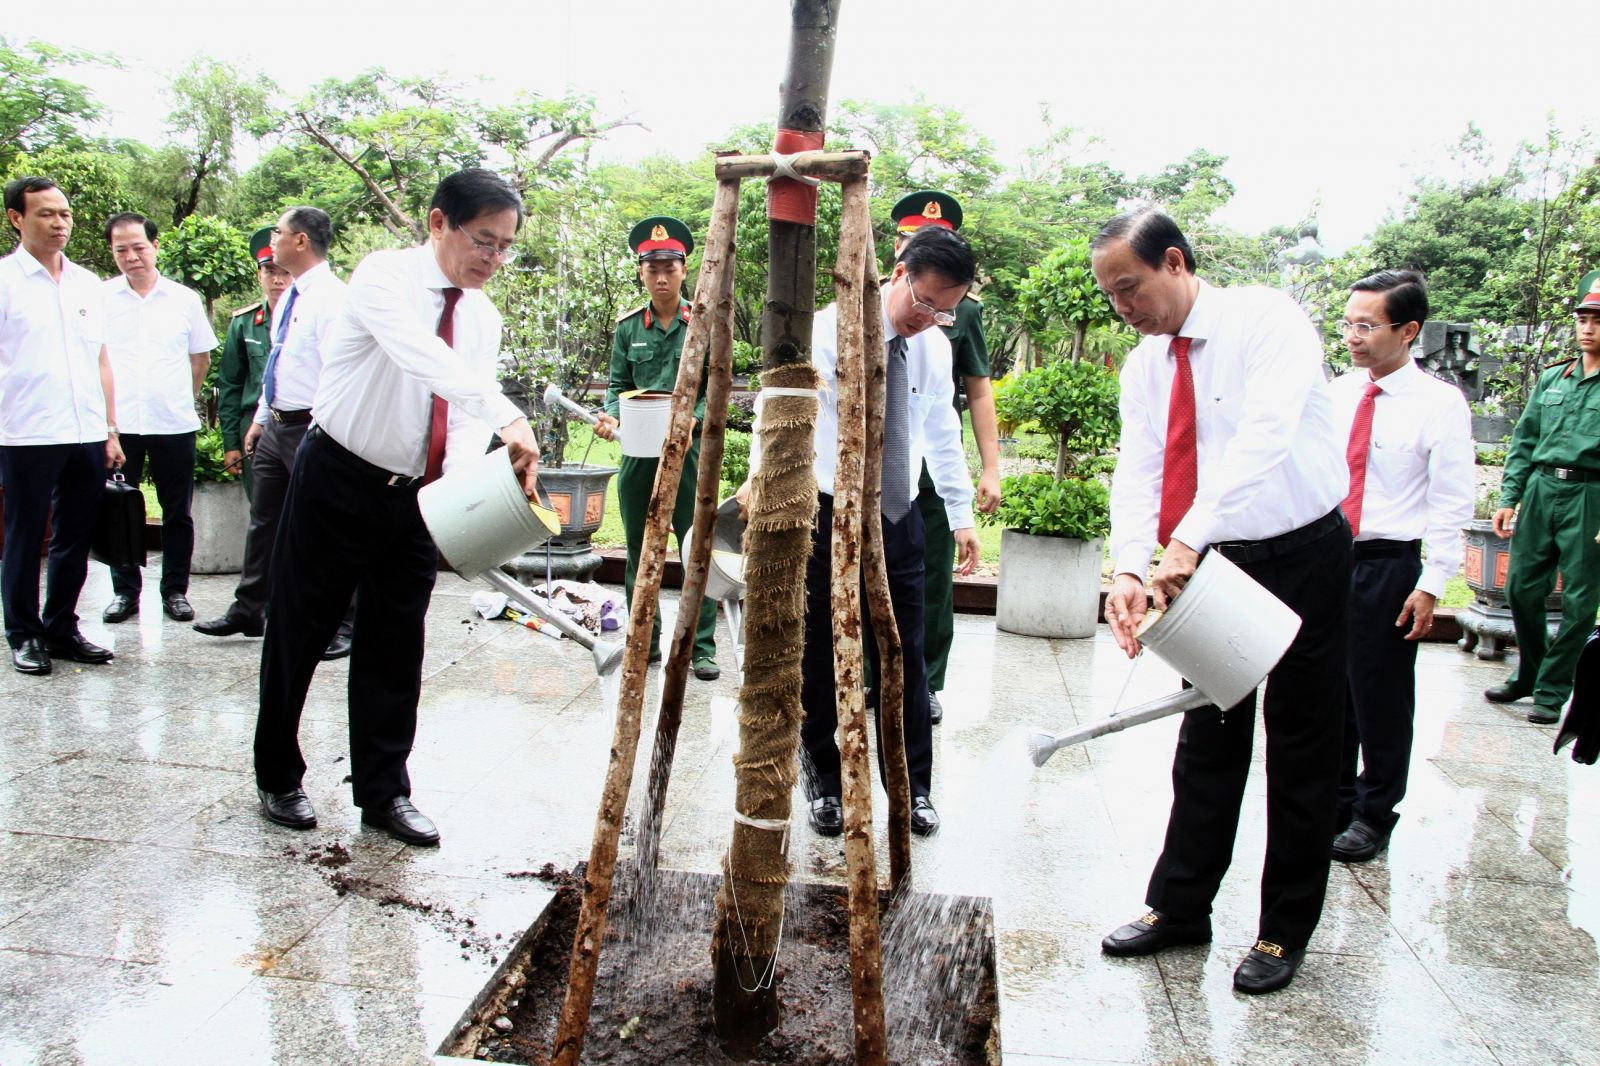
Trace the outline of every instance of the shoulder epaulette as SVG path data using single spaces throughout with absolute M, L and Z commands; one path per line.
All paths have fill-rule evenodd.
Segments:
M 262 308 L 265 304 L 261 301 L 257 302 L 232 312 L 231 318 L 236 318 L 246 314 L 252 313 Z
M 981 297 L 976 293 L 969 289 L 964 296 L 964 299 L 973 301 L 973 302 L 981 304 Z
M 649 308 L 650 304 L 647 302 L 639 306 L 625 312 L 618 317 L 616 321 L 620 323 L 634 316 L 639 314 Z
M 1565 367 L 1577 361 L 1578 356 L 1571 357 L 1559 360 L 1546 364 L 1543 369 L 1548 370 Z

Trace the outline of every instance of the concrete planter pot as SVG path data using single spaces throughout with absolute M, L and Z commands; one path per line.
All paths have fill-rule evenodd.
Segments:
M 195 529 L 191 572 L 198 574 L 239 573 L 242 567 L 249 516 L 249 508 L 242 481 L 223 482 L 196 482 L 193 496 L 192 513 Z
M 1517 644 L 1513 618 L 1504 594 L 1510 559 L 1510 540 L 1495 535 L 1491 521 L 1478 518 L 1463 528 L 1463 576 L 1474 594 L 1474 602 L 1457 616 L 1463 633 L 1457 645 L 1465 652 L 1471 652 L 1484 661 L 1504 659 L 1506 649 Z M 1555 589 L 1547 600 L 1548 626 L 1551 639 L 1558 632 L 1562 617 L 1562 582 L 1558 573 Z
M 1104 542 L 1103 537 L 1088 541 L 1048 536 L 1036 536 L 1007 528 L 1002 534 L 996 605 L 996 625 L 1001 630 L 1022 635 L 1059 638 L 1081 638 L 1094 636 L 1098 619 Z

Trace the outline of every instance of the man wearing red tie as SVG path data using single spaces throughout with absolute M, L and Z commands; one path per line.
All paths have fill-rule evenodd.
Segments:
M 298 830 L 314 827 L 317 818 L 301 781 L 306 767 L 296 738 L 310 678 L 354 594 L 356 606 L 349 686 L 351 781 L 363 821 L 411 845 L 434 845 L 440 839 L 434 824 L 413 806 L 406 762 L 415 735 L 426 613 L 435 577 L 437 551 L 417 508 L 417 489 L 440 474 L 448 461 L 483 453 L 491 426 L 505 443 L 526 495 L 533 496 L 539 453 L 530 425 L 501 393 L 495 376 L 502 318 L 480 290 L 509 255 L 522 220 L 521 196 L 497 175 L 474 167 L 448 176 L 436 189 L 428 213 L 429 243 L 413 249 L 375 251 L 355 269 L 329 341 L 313 406 L 314 421 L 297 453 L 282 514 L 271 574 L 255 750 L 257 790 L 267 819 Z
M 1094 275 L 1121 318 L 1147 338 L 1130 354 L 1121 376 L 1121 447 L 1112 487 L 1111 542 L 1115 579 L 1105 607 L 1113 636 L 1130 657 L 1138 652 L 1137 629 L 1147 610 L 1145 577 L 1157 545 L 1165 548 L 1150 584 L 1158 609 L 1179 594 L 1206 550 L 1219 551 L 1298 613 L 1303 627 L 1267 681 L 1263 709 L 1267 742 L 1267 843 L 1257 941 L 1235 971 L 1234 988 L 1254 995 L 1289 985 L 1320 917 L 1329 869 L 1344 714 L 1346 616 L 1352 538 L 1340 506 L 1349 477 L 1323 377 L 1321 344 L 1305 314 L 1286 295 L 1261 287 L 1218 290 L 1197 278 L 1190 244 L 1172 220 L 1152 208 L 1117 216 L 1103 226 L 1091 245 Z M 1234 708 L 1192 710 L 1184 716 L 1172 772 L 1174 796 L 1164 847 L 1150 880 L 1146 914 L 1103 938 L 1103 952 L 1119 956 L 1149 955 L 1174 945 L 1209 943 L 1212 900 L 1229 865 L 1251 758 L 1256 702 L 1254 696 Z
M 1435 603 L 1461 562 L 1460 529 L 1472 517 L 1475 461 L 1469 410 L 1460 390 L 1423 372 L 1411 359 L 1410 346 L 1428 317 L 1429 307 L 1423 276 L 1410 270 L 1385 270 L 1353 284 L 1340 328 L 1355 368 L 1329 385 L 1337 426 L 1346 431 L 1350 487 L 1342 508 L 1355 536 L 1348 634 L 1348 697 L 1334 859 L 1365 863 L 1383 850 L 1398 819 L 1395 809 L 1405 794 L 1413 736 L 1416 644 L 1431 630 Z

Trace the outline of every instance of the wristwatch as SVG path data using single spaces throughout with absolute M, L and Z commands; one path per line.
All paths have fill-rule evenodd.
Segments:
M 115 436 L 119 435 L 118 427 L 113 423 L 107 423 L 108 436 Z

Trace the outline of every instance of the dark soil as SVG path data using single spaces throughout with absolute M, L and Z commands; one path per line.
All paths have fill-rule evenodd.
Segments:
M 786 923 L 777 972 L 784 1020 L 751 1055 L 735 1059 L 722 1050 L 712 1029 L 710 936 L 719 877 L 663 870 L 655 908 L 642 921 L 635 915 L 638 887 L 630 868 L 619 867 L 582 1060 L 586 1063 L 647 1064 L 721 1064 L 738 1062 L 796 1066 L 827 1066 L 852 1062 L 852 1023 L 846 902 L 843 887 L 791 884 L 786 903 Z M 962 906 L 939 905 L 932 909 L 955 918 L 924 938 L 929 950 L 886 947 L 886 955 L 908 960 L 897 968 L 916 971 L 898 980 L 886 961 L 886 1010 L 890 1025 L 890 1060 L 900 1066 L 963 1066 L 998 1061 L 998 1038 L 990 1039 L 996 1020 L 992 927 L 986 901 L 962 901 Z M 581 902 L 582 878 L 550 867 L 509 876 L 538 877 L 558 890 L 544 923 L 508 969 L 513 987 L 500 1010 L 484 1015 L 475 1057 L 489 1061 L 547 1065 L 565 995 L 571 948 Z

